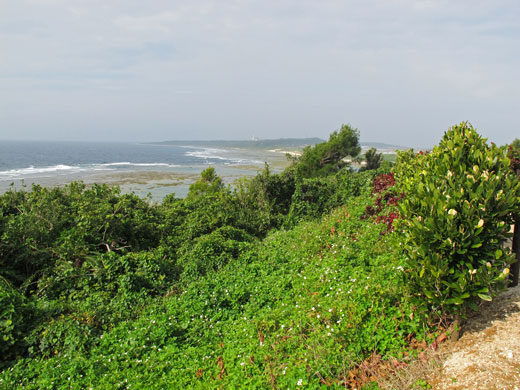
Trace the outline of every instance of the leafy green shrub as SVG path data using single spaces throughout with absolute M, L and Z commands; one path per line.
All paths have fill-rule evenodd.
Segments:
M 118 291 L 135 292 L 145 291 L 149 296 L 165 292 L 171 282 L 178 278 L 179 271 L 175 262 L 163 255 L 160 249 L 150 251 L 132 252 L 123 255 L 113 252 L 100 253 L 94 256 L 88 256 L 79 267 L 65 261 L 57 262 L 56 266 L 40 278 L 38 284 L 39 294 L 49 299 L 55 299 L 69 297 L 78 298 L 82 295 L 88 295 L 92 292 L 101 291 L 115 295 Z
M 194 279 L 205 275 L 211 271 L 217 271 L 224 267 L 229 261 L 236 258 L 250 246 L 246 243 L 253 241 L 253 237 L 241 229 L 237 229 L 230 226 L 224 226 L 216 230 L 209 234 L 197 238 L 193 243 L 189 243 L 183 249 L 184 253 L 179 259 L 179 264 L 183 269 L 182 279 Z
M 0 367 L 2 362 L 7 360 L 12 359 L 23 351 L 23 339 L 27 324 L 30 320 L 29 315 L 28 305 L 25 298 L 15 289 L 9 285 L 6 281 L 0 278 Z
M 51 265 L 53 255 L 50 248 L 59 235 L 61 230 L 69 226 L 69 222 L 60 217 L 61 211 L 66 207 L 61 190 L 50 190 L 37 186 L 33 186 L 32 192 L 18 191 L 12 190 L 0 196 L 0 206 L 1 224 L 0 228 L 2 245 L 0 245 L 0 274 L 16 286 L 21 285 L 36 272 Z
M 312 218 L 320 217 L 324 212 L 330 210 L 330 202 L 333 198 L 337 188 L 337 183 L 332 176 L 327 178 L 319 178 L 305 179 L 301 180 L 297 183 L 295 191 L 293 195 L 288 220 L 297 220 L 303 217 Z
M 418 298 L 434 308 L 440 308 L 441 312 L 463 313 L 467 305 L 475 307 L 474 303 L 476 296 L 489 301 L 501 286 L 509 271 L 508 265 L 512 260 L 510 253 L 503 248 L 504 240 L 510 236 L 511 213 L 519 207 L 520 183 L 512 176 L 507 151 L 494 145 L 488 146 L 485 140 L 468 123 L 462 123 L 449 129 L 439 144 L 430 153 L 414 155 L 411 151 L 399 154 L 395 174 L 398 184 L 405 195 L 398 206 L 403 218 L 404 241 L 403 245 L 408 259 L 407 272 L 412 291 L 416 293 Z
M 175 227 L 172 233 L 181 241 L 176 244 L 181 245 L 188 241 L 209 233 L 223 226 L 235 224 L 235 217 L 232 212 L 232 201 L 229 194 L 227 193 L 205 194 L 193 199 L 187 199 L 182 206 L 185 216 L 181 224 Z
M 255 231 L 257 236 L 264 236 L 270 229 L 280 227 L 291 206 L 291 201 L 295 188 L 295 181 L 294 170 L 287 170 L 279 174 L 272 174 L 266 163 L 264 170 L 252 178 L 244 178 L 239 182 L 234 191 L 234 204 L 236 205 L 234 212 L 241 227 L 252 233 Z
M 292 197 L 289 211 L 284 226 L 289 228 L 302 219 L 319 218 L 324 214 L 329 212 L 334 208 L 345 204 L 352 198 L 363 194 L 367 194 L 371 191 L 373 178 L 378 174 L 383 172 L 383 170 L 372 170 L 361 173 L 357 173 L 344 169 L 336 174 L 322 178 L 299 179 L 296 183 L 296 187 Z
M 83 351 L 99 336 L 99 332 L 92 325 L 88 323 L 88 318 L 73 314 L 68 316 L 63 315 L 46 323 L 42 324 L 35 329 L 27 339 L 31 346 L 29 350 L 35 355 L 51 356 L 59 353 L 72 352 L 79 352 Z
M 151 206 L 144 200 L 132 194 L 119 195 L 119 189 L 101 185 L 94 185 L 88 189 L 81 183 L 72 183 L 64 188 L 48 189 L 33 185 L 32 192 L 18 191 L 11 191 L 0 196 L 0 228 L 2 244 L 0 248 L 0 274 L 18 286 L 37 278 L 58 264 L 67 262 L 78 269 L 91 253 L 111 251 L 124 252 L 147 249 L 156 245 L 159 238 L 156 227 L 157 217 Z

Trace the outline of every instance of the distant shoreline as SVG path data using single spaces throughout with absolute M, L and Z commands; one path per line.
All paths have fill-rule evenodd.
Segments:
M 295 156 L 297 157 L 302 155 L 303 154 L 299 151 L 292 151 L 276 149 L 268 150 L 268 152 L 279 153 L 286 155 Z
M 324 142 L 324 140 L 314 137 L 316 138 L 289 138 L 271 139 L 235 140 L 171 140 L 147 143 L 154 145 L 162 145 L 185 146 L 197 147 L 218 148 L 236 148 L 254 150 L 268 150 L 284 148 L 285 149 L 302 149 L 306 146 L 314 145 L 318 143 Z
M 281 172 L 289 163 L 284 153 L 273 153 L 264 149 L 189 145 L 182 149 L 179 145 L 167 145 L 163 148 L 157 148 L 158 144 L 103 143 L 33 142 L 0 143 L 0 194 L 12 190 L 31 190 L 33 184 L 49 188 L 62 187 L 73 182 L 84 182 L 88 187 L 96 183 L 119 187 L 122 193 L 134 193 L 141 197 L 146 197 L 149 193 L 154 201 L 160 201 L 166 196 L 173 193 L 179 198 L 186 197 L 190 185 L 199 179 L 202 171 L 209 166 L 214 166 L 217 173 L 227 185 L 232 185 L 240 178 L 253 176 L 264 169 L 264 164 L 268 163 L 272 172 Z
M 264 169 L 264 164 L 268 162 L 271 172 L 278 173 L 284 170 L 290 163 L 286 156 L 299 157 L 306 146 L 323 141 L 318 138 L 236 141 L 170 141 L 143 143 L 131 143 L 53 142 L 0 142 L 0 193 L 15 189 L 29 190 L 33 184 L 49 187 L 61 187 L 75 181 L 84 182 L 87 186 L 96 183 L 120 187 L 122 193 L 134 193 L 144 198 L 150 193 L 153 200 L 160 200 L 172 193 L 181 198 L 186 196 L 190 185 L 200 178 L 200 174 L 207 166 L 213 166 L 226 184 L 232 185 L 240 178 L 254 176 Z M 386 158 L 392 160 L 390 149 L 378 149 Z M 360 143 L 365 149 L 372 144 Z M 379 147 L 390 145 L 378 143 Z
M 322 139 L 316 137 L 312 138 L 288 138 L 257 140 L 172 140 L 144 143 L 146 144 L 153 145 L 191 147 L 222 148 L 234 148 L 252 150 L 267 150 L 265 151 L 294 155 L 301 155 L 301 150 L 307 146 L 312 146 L 326 141 Z M 378 142 L 360 142 L 362 153 L 371 148 L 375 148 L 379 153 L 386 154 L 393 154 L 397 151 L 411 149 L 407 146 L 394 145 Z

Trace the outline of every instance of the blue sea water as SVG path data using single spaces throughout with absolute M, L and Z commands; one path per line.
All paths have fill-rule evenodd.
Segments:
M 95 180 L 103 182 L 101 174 L 116 176 L 117 174 L 144 173 L 148 172 L 198 174 L 209 165 L 214 165 L 218 173 L 220 167 L 228 170 L 245 165 L 262 167 L 264 161 L 260 157 L 234 150 L 185 146 L 161 145 L 134 143 L 57 142 L 32 141 L 0 141 L 0 192 L 7 191 L 12 182 L 16 187 L 20 184 L 62 185 L 74 180 L 82 180 L 87 182 Z M 154 187 L 141 183 L 140 187 L 135 185 L 126 189 L 144 193 L 149 189 L 153 191 Z M 188 187 L 189 183 L 181 183 L 181 187 Z M 187 192 L 185 188 L 180 192 Z M 161 197 L 165 194 L 164 188 Z

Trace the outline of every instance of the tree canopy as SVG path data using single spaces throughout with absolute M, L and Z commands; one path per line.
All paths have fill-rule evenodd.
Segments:
M 224 184 L 222 180 L 216 173 L 214 167 L 209 167 L 201 172 L 201 179 L 198 181 L 190 185 L 188 194 L 187 198 L 190 199 L 200 196 L 204 194 L 213 194 L 218 192 L 224 189 Z
M 359 131 L 349 125 L 343 124 L 340 129 L 333 132 L 330 136 L 328 141 L 304 148 L 302 154 L 295 162 L 297 175 L 304 178 L 319 177 L 324 177 L 337 172 L 349 164 L 344 160 L 346 156 L 354 157 L 358 155 L 361 149 L 359 145 Z
M 381 153 L 377 153 L 377 149 L 372 147 L 365 154 L 366 166 L 361 169 L 362 171 L 365 170 L 369 170 L 378 169 L 383 161 L 383 157 Z

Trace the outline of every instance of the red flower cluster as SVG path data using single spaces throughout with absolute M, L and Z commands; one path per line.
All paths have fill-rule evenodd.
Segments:
M 393 229 L 393 220 L 399 218 L 399 214 L 395 212 L 391 212 L 387 215 L 381 215 L 377 217 L 375 221 L 378 223 L 383 223 L 387 225 L 387 231 L 392 231 Z
M 387 174 L 382 174 L 374 178 L 373 189 L 373 194 L 377 193 L 381 193 L 385 191 L 390 187 L 394 186 L 395 184 L 395 179 L 393 173 L 389 173 Z
M 404 197 L 404 194 L 397 195 L 392 189 L 395 184 L 395 179 L 393 173 L 378 175 L 374 180 L 373 196 L 378 194 L 374 206 L 367 206 L 364 214 L 364 218 L 368 218 L 377 215 L 375 222 L 378 223 L 384 223 L 388 228 L 381 234 L 384 234 L 393 230 L 393 223 L 394 219 L 399 218 L 399 214 L 395 211 L 395 207 L 400 200 Z M 391 209 L 389 213 L 387 209 Z
M 512 144 L 509 147 L 509 152 L 508 156 L 511 161 L 511 168 L 516 174 L 520 169 L 520 150 L 516 148 L 514 148 Z

